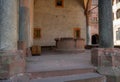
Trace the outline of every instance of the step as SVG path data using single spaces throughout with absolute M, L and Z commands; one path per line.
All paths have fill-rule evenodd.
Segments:
M 62 70 L 64 69 L 60 70 L 54 70 L 48 71 L 34 72 L 30 72 L 29 74 L 31 79 L 42 78 L 53 77 L 58 76 L 71 75 L 76 74 L 80 74 L 91 73 L 95 72 L 95 69 L 93 68 L 79 68 L 77 69 L 66 69 Z
M 96 73 L 88 73 L 84 74 L 80 74 L 74 75 L 62 76 L 52 77 L 48 78 L 36 79 L 29 81 L 32 82 L 106 82 L 106 78 L 102 75 L 100 75 Z

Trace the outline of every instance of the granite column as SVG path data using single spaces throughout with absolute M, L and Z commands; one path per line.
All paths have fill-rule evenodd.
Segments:
M 28 35 L 29 31 L 28 29 L 30 29 L 29 25 L 30 27 L 29 22 L 29 9 L 28 4 L 29 6 L 29 1 L 27 0 L 19 0 L 19 34 L 18 47 L 19 50 L 23 50 L 26 55 L 26 50 L 28 46 L 28 41 L 29 35 L 28 37 L 29 33 Z
M 18 22 L 17 7 L 18 9 L 17 4 L 17 0 L 0 0 L 0 49 L 5 50 L 17 50 L 17 44 L 18 36 L 17 32 Z
M 99 13 L 99 43 L 101 48 L 112 48 L 114 46 L 113 43 L 113 27 L 112 12 L 112 0 L 98 0 L 99 2 L 98 1 Z
M 99 36 L 100 34 L 99 38 L 99 42 L 100 48 L 98 48 L 92 49 L 91 58 L 91 60 L 92 64 L 98 67 L 97 71 L 101 74 L 106 76 L 106 78 L 107 82 L 119 82 L 120 72 L 119 74 L 120 68 L 119 70 L 120 64 L 120 49 L 116 48 L 114 48 L 113 41 L 113 27 L 112 12 L 112 0 L 99 0 L 98 6 L 99 8 Z

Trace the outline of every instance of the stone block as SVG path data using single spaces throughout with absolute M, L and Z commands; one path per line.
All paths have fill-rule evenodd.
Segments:
M 107 82 L 120 82 L 120 67 L 99 67 L 98 70 L 99 73 L 106 76 L 106 78 Z
M 22 51 L 0 51 L 0 79 L 7 79 L 15 75 L 20 73 L 24 73 L 25 71 L 25 60 L 23 56 L 22 57 L 23 53 Z
M 106 75 L 107 81 L 108 82 L 120 82 L 120 76 L 116 76 Z
M 26 49 L 26 45 L 24 41 L 18 41 L 18 48 L 19 50 L 23 50 L 23 54 L 24 52 L 23 56 L 26 57 L 26 52 L 27 54 Z
M 92 49 L 91 52 L 91 61 L 93 65 L 97 66 L 110 67 L 119 67 L 120 65 L 120 49 L 114 48 L 94 48 L 96 49 Z
M 80 39 L 76 40 L 76 48 L 79 49 L 84 49 L 85 47 L 85 40 L 83 39 Z
M 4 80 L 0 80 L 0 82 L 30 82 L 30 79 L 28 75 L 26 74 L 20 74 L 16 75 L 8 79 Z
M 98 60 L 100 62 L 99 58 L 102 53 L 103 55 L 103 50 L 105 49 L 99 48 L 93 48 L 91 51 L 91 63 L 96 66 L 98 66 Z

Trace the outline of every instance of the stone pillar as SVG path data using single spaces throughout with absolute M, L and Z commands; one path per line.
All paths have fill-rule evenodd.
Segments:
M 29 14 L 28 10 L 29 10 L 27 6 L 27 3 L 26 5 L 24 0 L 20 0 L 19 5 L 19 41 L 26 41 L 27 37 L 28 39 L 27 33 L 27 29 L 29 25 Z
M 89 20 L 89 13 L 87 11 L 86 16 L 86 44 L 89 45 L 91 44 L 90 38 L 91 36 L 90 37 L 90 33 Z
M 23 50 L 25 55 L 26 55 L 26 50 L 28 46 L 27 42 L 28 44 L 28 36 L 29 38 L 28 34 L 29 30 L 28 32 L 29 24 L 29 13 L 28 2 L 29 4 L 28 0 L 23 0 L 19 0 L 19 34 L 18 47 L 19 50 Z M 27 3 L 25 2 L 27 1 Z
M 17 28 L 18 24 L 17 21 L 18 23 L 17 16 L 17 0 L 0 0 L 0 49 L 5 50 L 17 50 L 17 42 L 18 38 L 17 35 L 18 37 L 17 32 Z
M 24 52 L 17 50 L 18 33 L 18 5 L 18 0 L 0 0 L 0 82 L 16 82 L 14 81 L 19 82 L 17 81 L 24 82 L 28 82 L 28 80 L 24 80 L 23 79 L 25 71 L 25 60 L 23 56 L 22 57 L 23 53 Z M 26 77 L 24 78 L 25 79 L 26 79 Z
M 106 76 L 107 78 L 107 82 L 119 82 L 120 80 L 120 68 L 119 70 L 120 64 L 120 49 L 114 48 L 112 47 L 114 47 L 113 42 L 113 31 L 112 16 L 112 0 L 99 0 L 99 5 L 98 3 L 99 7 L 99 29 L 100 39 L 99 37 L 100 47 L 102 48 L 92 49 L 92 57 L 91 55 L 92 64 L 97 66 L 98 68 L 97 72 L 98 71 L 101 74 Z
M 101 48 L 112 48 L 114 46 L 113 43 L 113 28 L 112 13 L 112 0 L 98 0 L 99 2 L 98 1 L 99 11 L 99 43 Z

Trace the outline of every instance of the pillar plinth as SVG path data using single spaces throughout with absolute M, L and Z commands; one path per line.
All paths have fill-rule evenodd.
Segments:
M 23 53 L 22 51 L 15 51 L 9 50 L 7 51 L 0 51 L 0 79 L 10 79 L 10 78 L 19 74 L 21 74 L 25 73 L 25 60 L 23 56 L 22 57 Z
M 120 49 L 116 48 L 95 48 L 91 50 L 91 61 L 93 65 L 100 67 L 119 67 L 120 65 Z

